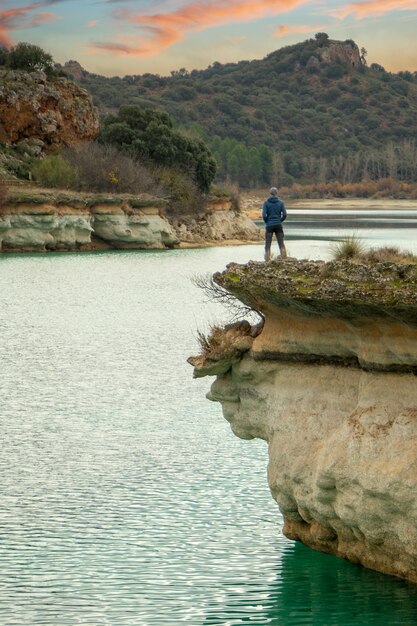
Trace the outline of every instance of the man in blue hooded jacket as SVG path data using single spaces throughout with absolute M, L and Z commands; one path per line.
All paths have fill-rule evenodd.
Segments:
M 282 224 L 288 215 L 283 202 L 278 196 L 278 190 L 275 186 L 270 189 L 270 197 L 263 203 L 262 215 L 266 230 L 265 235 L 265 261 L 269 261 L 271 258 L 271 245 L 274 233 L 278 242 L 281 258 L 286 258 L 286 249 L 284 243 L 284 234 Z

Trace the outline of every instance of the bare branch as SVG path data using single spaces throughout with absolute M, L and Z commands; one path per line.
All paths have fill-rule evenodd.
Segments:
M 215 283 L 211 274 L 201 275 L 196 274 L 192 278 L 192 283 L 196 286 L 204 291 L 207 297 L 207 301 L 218 303 L 224 306 L 232 316 L 230 322 L 237 322 L 247 317 L 255 323 L 265 320 L 263 314 L 259 311 L 243 303 L 228 291 L 216 283 Z

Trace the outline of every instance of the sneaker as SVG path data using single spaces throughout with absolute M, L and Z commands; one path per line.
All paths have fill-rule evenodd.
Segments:
M 265 262 L 267 262 L 271 260 L 271 256 L 270 253 L 265 253 L 264 258 Z

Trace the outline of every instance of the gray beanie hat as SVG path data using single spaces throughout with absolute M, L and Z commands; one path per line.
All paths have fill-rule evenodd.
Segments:
M 277 196 L 278 194 L 278 189 L 275 187 L 271 187 L 270 191 L 270 195 L 273 196 Z

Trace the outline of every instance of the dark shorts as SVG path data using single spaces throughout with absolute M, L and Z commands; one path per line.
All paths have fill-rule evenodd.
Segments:
M 282 237 L 284 234 L 282 225 L 276 225 L 274 226 L 266 226 L 266 232 L 278 235 L 278 233 L 282 234 Z

